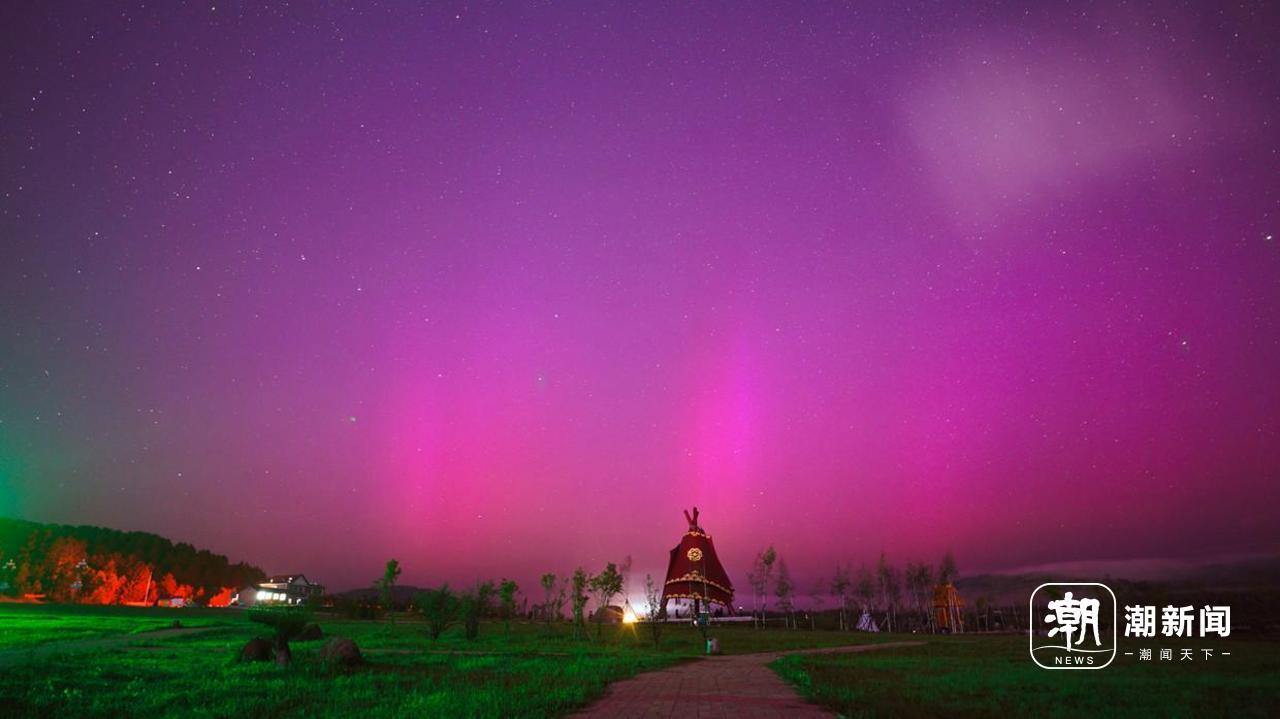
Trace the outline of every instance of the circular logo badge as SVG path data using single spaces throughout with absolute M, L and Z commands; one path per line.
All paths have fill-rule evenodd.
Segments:
M 701 549 L 695 547 L 689 549 L 686 555 L 689 560 L 695 562 L 699 561 L 703 558 L 703 553 Z

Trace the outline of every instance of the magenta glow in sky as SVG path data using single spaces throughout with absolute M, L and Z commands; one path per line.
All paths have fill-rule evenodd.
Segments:
M 660 571 L 684 526 L 679 510 L 697 504 L 731 575 L 740 583 L 752 552 L 771 541 L 801 578 L 887 552 L 898 561 L 955 551 L 964 569 L 1050 562 L 1274 551 L 1280 495 L 1280 295 L 1277 12 L 1263 3 L 1176 8 L 1099 3 L 1029 10 L 953 3 L 919 6 L 569 3 L 540 5 L 258 9 L 231 2 L 121 9 L 92 2 L 6 10 L 0 219 L 0 515 L 149 530 L 340 587 L 367 583 L 390 555 L 403 561 L 407 583 L 570 570 L 632 555 L 638 571 Z

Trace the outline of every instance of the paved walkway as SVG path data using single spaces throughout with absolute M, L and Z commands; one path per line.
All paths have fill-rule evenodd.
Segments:
M 604 697 L 574 716 L 581 717 L 610 717 L 622 719 L 667 717 L 725 719 L 744 717 L 749 719 L 830 717 L 835 715 L 820 707 L 804 702 L 794 690 L 766 665 L 784 655 L 837 652 L 859 652 L 921 645 L 925 642 L 909 641 L 804 650 L 710 657 L 644 674 L 612 684 Z
M 167 638 L 172 636 L 203 633 L 220 627 L 216 626 L 171 628 L 145 632 L 120 634 L 97 638 L 48 643 L 31 647 L 0 651 L 0 668 L 10 666 L 25 661 L 54 655 L 125 646 L 142 640 Z

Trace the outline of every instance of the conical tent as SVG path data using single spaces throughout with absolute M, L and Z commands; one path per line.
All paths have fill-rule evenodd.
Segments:
M 856 629 L 860 631 L 873 632 L 877 632 L 879 631 L 878 627 L 868 611 L 864 610 L 857 624 Z
M 964 603 L 953 584 L 948 583 L 937 585 L 934 589 L 934 599 L 933 603 L 936 623 L 941 631 L 951 633 L 960 633 L 964 631 L 963 607 Z
M 711 538 L 698 524 L 699 511 L 695 506 L 691 514 L 687 511 L 683 512 L 688 523 L 688 529 L 677 546 L 671 550 L 669 565 L 663 589 L 662 606 L 666 607 L 669 599 L 691 599 L 696 604 L 718 604 L 732 610 L 733 587 L 715 551 Z

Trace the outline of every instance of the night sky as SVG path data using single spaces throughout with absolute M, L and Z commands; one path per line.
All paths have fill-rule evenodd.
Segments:
M 1060 561 L 1221 556 L 1280 548 L 1280 97 L 1280 12 L 1264 3 L 1073 3 L 1035 9 L 964 2 L 770 5 L 596 2 L 262 7 L 213 1 L 128 8 L 101 2 L 7 5 L 0 15 L 5 65 L 0 130 L 0 516 L 152 531 L 281 571 L 301 571 L 336 588 L 367 584 L 394 555 L 411 583 L 562 572 L 633 555 L 637 572 L 661 571 L 694 503 L 739 585 L 753 551 L 772 541 L 803 586 L 841 561 L 936 559 L 951 548 L 966 572 Z

